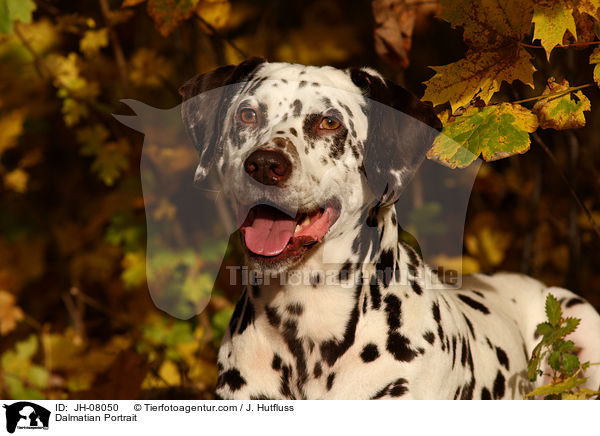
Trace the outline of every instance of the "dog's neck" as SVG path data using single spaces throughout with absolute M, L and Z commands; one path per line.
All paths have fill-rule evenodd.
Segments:
M 328 339 L 342 340 L 352 323 L 352 318 L 359 305 L 364 303 L 366 297 L 363 293 L 368 292 L 375 273 L 382 289 L 400 281 L 414 263 L 422 264 L 419 260 L 413 259 L 414 251 L 410 254 L 407 249 L 401 248 L 398 243 L 398 230 L 395 207 L 377 205 L 363 211 L 354 229 L 333 239 L 324 241 L 302 264 L 277 276 L 270 275 L 268 283 L 263 280 L 247 287 L 247 294 L 255 309 L 257 318 L 262 316 L 285 337 L 291 325 L 268 318 L 270 313 L 285 313 L 293 316 L 295 312 L 304 312 L 302 323 L 294 326 L 298 335 L 318 343 Z

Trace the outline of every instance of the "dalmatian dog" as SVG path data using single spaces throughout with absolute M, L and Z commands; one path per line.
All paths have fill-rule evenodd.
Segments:
M 369 68 L 341 70 L 334 68 L 269 62 L 255 58 L 234 66 L 227 66 L 193 78 L 181 87 L 183 121 L 201 157 L 195 179 L 202 180 L 213 170 L 220 176 L 226 193 L 239 211 L 239 240 L 245 255 L 245 266 L 258 274 L 269 272 L 244 287 L 219 350 L 217 396 L 224 399 L 519 399 L 532 388 L 526 373 L 528 359 L 537 341 L 535 327 L 545 319 L 544 302 L 549 291 L 561 300 L 566 315 L 582 318 L 580 326 L 570 337 L 581 349 L 578 355 L 582 361 L 600 362 L 600 318 L 592 306 L 568 290 L 547 287 L 530 277 L 505 273 L 464 277 L 460 289 L 445 287 L 412 247 L 400 241 L 394 203 L 426 155 L 441 125 L 432 108 Z M 588 369 L 588 387 L 597 389 L 600 383 L 598 367 Z M 302 280 L 280 280 L 292 273 L 299 275 Z

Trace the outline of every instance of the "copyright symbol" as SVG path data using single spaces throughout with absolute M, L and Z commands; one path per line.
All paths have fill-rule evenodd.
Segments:
M 142 410 L 142 406 L 139 404 L 135 404 L 134 406 L 134 410 L 136 411 L 140 411 Z

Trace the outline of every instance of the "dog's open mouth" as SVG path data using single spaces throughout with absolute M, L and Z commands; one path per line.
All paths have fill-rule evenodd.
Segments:
M 250 209 L 245 220 L 240 228 L 245 245 L 251 254 L 275 260 L 283 259 L 301 254 L 310 247 L 322 241 L 324 237 L 339 216 L 340 211 L 338 202 L 332 201 L 325 206 L 306 212 L 298 212 L 294 218 L 271 205 L 256 205 Z

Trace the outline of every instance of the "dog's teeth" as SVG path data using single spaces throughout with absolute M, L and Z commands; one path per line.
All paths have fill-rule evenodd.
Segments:
M 308 216 L 307 215 L 301 224 L 302 227 L 306 226 L 310 224 L 310 217 Z
M 295 232 L 293 233 L 296 233 L 300 231 L 301 230 L 301 226 L 300 225 L 296 225 Z

